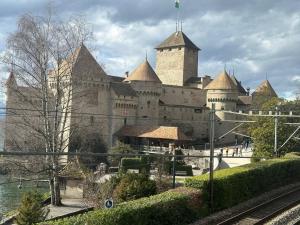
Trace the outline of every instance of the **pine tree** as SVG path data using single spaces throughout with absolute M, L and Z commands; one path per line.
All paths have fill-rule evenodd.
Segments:
M 30 225 L 39 222 L 44 221 L 48 213 L 48 211 L 47 210 L 43 208 L 42 203 L 43 199 L 41 194 L 39 192 L 35 191 L 31 191 L 23 194 L 20 207 L 18 209 L 19 213 L 16 218 L 15 222 L 19 225 Z

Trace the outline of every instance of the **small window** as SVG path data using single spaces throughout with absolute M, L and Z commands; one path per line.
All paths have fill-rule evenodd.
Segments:
M 163 49 L 160 49 L 160 52 L 163 52 Z
M 195 111 L 193 112 L 198 113 L 202 113 L 202 109 L 201 108 L 197 108 L 193 110 Z
M 167 116 L 164 116 L 163 119 L 166 120 L 167 118 Z
M 171 51 L 173 49 L 170 48 L 167 50 Z
M 221 110 L 224 110 L 225 109 L 223 105 L 221 108 Z
M 178 50 L 181 50 L 181 47 L 179 47 Z
M 127 118 L 124 118 L 124 125 L 128 124 L 127 123 Z

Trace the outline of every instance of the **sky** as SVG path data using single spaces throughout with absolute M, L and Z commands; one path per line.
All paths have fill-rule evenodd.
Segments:
M 245 88 L 250 87 L 252 91 L 267 77 L 280 97 L 293 99 L 300 90 L 300 1 L 295 0 L 180 0 L 179 16 L 183 22 L 183 31 L 201 50 L 199 54 L 199 76 L 206 75 L 217 76 L 226 66 L 227 70 L 233 71 Z M 175 31 L 175 22 L 178 14 L 173 0 L 58 0 L 52 0 L 52 5 L 57 16 L 63 19 L 75 15 L 79 15 L 85 18 L 93 32 L 94 38 L 88 46 L 92 46 L 92 52 L 98 62 L 102 64 L 109 75 L 124 76 L 125 71 L 131 71 L 145 59 L 146 51 L 151 65 L 155 67 L 155 47 Z M 46 12 L 49 0 L 0 0 L 0 54 L 4 53 L 6 39 L 8 35 L 16 30 L 18 17 L 26 13 L 31 13 L 35 15 L 41 15 Z M 0 79 L 4 80 L 8 76 L 7 69 L 0 65 Z M 0 104 L 4 98 L 3 94 L 0 98 Z

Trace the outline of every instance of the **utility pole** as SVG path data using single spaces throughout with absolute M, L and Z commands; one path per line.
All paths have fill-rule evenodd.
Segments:
M 276 157 L 278 155 L 277 148 L 277 138 L 278 122 L 278 108 L 276 105 L 275 112 L 275 125 L 274 134 L 275 132 L 274 136 L 275 134 L 274 141 L 274 153 Z
M 209 167 L 210 173 L 209 179 L 210 189 L 210 211 L 213 212 L 213 178 L 214 160 L 214 137 L 215 133 L 214 129 L 215 123 L 214 125 L 215 119 L 215 103 L 212 103 L 212 107 L 210 111 L 210 169 Z

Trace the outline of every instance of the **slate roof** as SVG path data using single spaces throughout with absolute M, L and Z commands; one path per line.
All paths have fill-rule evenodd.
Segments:
M 146 60 L 136 68 L 124 81 L 149 81 L 161 83 L 160 79 L 158 77 L 153 69 L 147 60 Z
M 238 96 L 238 105 L 251 105 L 252 103 L 252 96 Z
M 202 83 L 202 81 L 201 77 L 190 77 L 188 80 L 187 79 L 185 83 Z
M 256 89 L 252 94 L 253 95 L 261 95 L 273 97 L 277 97 L 278 95 L 276 93 L 268 80 L 264 80 Z
M 207 90 L 237 90 L 237 87 L 232 80 L 226 71 L 225 70 L 222 72 L 212 81 L 204 88 Z
M 238 90 L 240 94 L 246 95 L 248 93 L 246 91 L 241 84 L 241 82 L 237 80 L 235 76 L 233 75 L 230 76 L 230 77 L 234 83 L 237 87 Z
M 191 49 L 202 50 L 194 44 L 182 31 L 177 31 L 171 35 L 154 49 L 161 49 L 173 47 L 186 47 Z
M 118 76 L 108 75 L 111 81 L 114 82 L 121 82 L 126 78 Z
M 113 82 L 112 81 L 111 86 L 113 90 L 116 94 L 116 95 L 121 96 L 129 96 L 136 97 L 137 95 L 133 88 L 132 88 L 130 84 L 118 82 Z
M 178 127 L 160 126 L 141 126 L 127 125 L 123 127 L 116 133 L 117 136 L 138 137 L 144 138 L 163 139 L 171 140 L 184 141 L 188 141 L 193 139 L 189 137 L 184 134 Z

